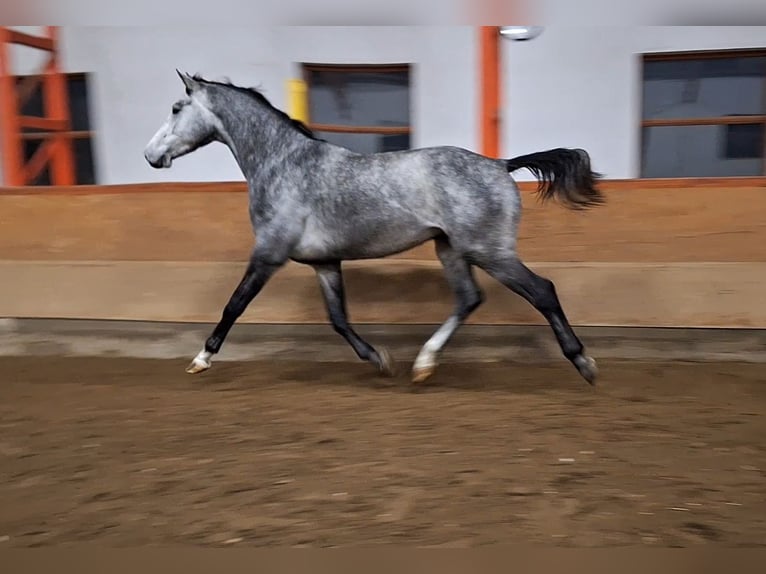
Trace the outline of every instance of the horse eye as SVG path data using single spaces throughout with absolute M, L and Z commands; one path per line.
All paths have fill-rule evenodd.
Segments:
M 174 104 L 172 108 L 172 113 L 175 114 L 179 113 L 181 111 L 182 107 L 180 104 Z

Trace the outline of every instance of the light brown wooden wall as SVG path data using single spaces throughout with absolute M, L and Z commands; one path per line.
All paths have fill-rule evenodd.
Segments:
M 242 184 L 166 184 L 96 188 L 0 189 L 0 316 L 76 316 L 176 320 L 215 320 L 235 283 L 254 241 L 247 216 L 247 199 Z M 553 203 L 539 206 L 531 184 L 522 184 L 524 211 L 519 238 L 519 252 L 531 267 L 552 277 L 573 323 L 766 327 L 766 309 L 761 295 L 766 265 L 766 179 L 672 181 L 603 181 L 608 204 L 588 212 L 571 212 Z M 349 292 L 351 311 L 359 322 L 441 322 L 451 306 L 451 296 L 446 290 L 430 244 L 385 260 L 349 265 Z M 325 322 L 324 313 L 311 271 L 291 265 L 245 316 L 242 321 L 295 322 Z M 480 276 L 490 298 L 472 322 L 499 323 L 540 323 L 539 317 L 517 298 Z
M 0 189 L 0 259 L 23 260 L 111 260 L 244 261 L 254 242 L 247 215 L 247 197 L 241 184 L 175 184 L 58 189 L 35 191 Z M 673 188 L 637 182 L 603 182 L 608 204 L 588 212 L 571 212 L 551 202 L 541 206 L 527 184 L 523 185 L 524 208 L 518 248 L 527 261 L 612 261 L 617 262 L 766 261 L 766 184 L 746 185 L 736 180 L 710 187 L 692 183 Z M 396 256 L 400 258 L 435 260 L 431 244 Z

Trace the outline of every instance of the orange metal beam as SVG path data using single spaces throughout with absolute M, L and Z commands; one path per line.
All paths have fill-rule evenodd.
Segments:
M 54 140 L 49 139 L 41 142 L 38 148 L 24 167 L 24 178 L 27 182 L 34 181 L 50 161 L 54 150 Z
M 50 139 L 56 136 L 66 137 L 71 140 L 86 139 L 92 137 L 92 132 L 85 130 L 76 130 L 71 131 L 51 132 L 38 132 L 40 131 L 22 133 L 21 136 L 22 141 L 38 141 Z
M 15 30 L 9 30 L 9 42 L 12 43 L 51 52 L 55 51 L 55 41 L 52 37 L 36 36 Z
M 76 181 L 75 164 L 72 141 L 62 133 L 71 130 L 70 112 L 66 79 L 59 69 L 59 59 L 57 51 L 53 51 L 52 56 L 45 69 L 44 84 L 44 102 L 45 112 L 49 120 L 55 123 L 57 127 L 52 129 L 59 131 L 52 139 L 53 145 L 53 153 L 51 159 L 51 180 L 56 185 L 74 185 Z M 54 26 L 47 26 L 47 32 L 54 45 L 57 46 L 58 28 Z
M 480 79 L 481 92 L 480 127 L 481 153 L 490 157 L 497 158 L 500 152 L 500 111 L 501 107 L 500 62 L 500 28 L 496 26 L 483 26 L 479 28 L 480 42 Z
M 66 77 L 60 71 L 57 51 L 58 29 L 54 26 L 47 26 L 45 36 L 35 36 L 0 26 L 0 123 L 3 173 L 6 185 L 19 186 L 30 185 L 46 167 L 50 167 L 51 184 L 70 186 L 76 183 L 75 162 L 71 137 L 71 126 Z M 50 56 L 39 76 L 26 79 L 17 85 L 10 61 L 10 52 L 8 46 L 12 44 L 19 44 L 50 52 Z M 21 116 L 22 101 L 30 96 L 41 83 L 44 108 L 44 117 Z M 45 134 L 36 133 L 34 138 L 44 140 L 26 166 L 23 155 L 23 141 L 32 135 L 23 129 L 44 130 Z
M 0 152 L 2 161 L 4 182 L 8 185 L 15 186 L 24 185 L 22 148 L 19 144 L 18 137 L 20 130 L 18 118 L 15 81 L 11 71 L 9 43 L 11 34 L 7 28 L 0 26 L 0 129 L 1 147 Z
M 23 128 L 57 131 L 58 130 L 65 130 L 68 122 L 48 117 L 24 116 L 19 116 L 19 125 Z
M 33 95 L 38 88 L 42 83 L 43 79 L 43 75 L 31 75 L 23 78 L 17 85 L 17 102 L 19 109 L 23 109 L 23 107 L 26 103 Z

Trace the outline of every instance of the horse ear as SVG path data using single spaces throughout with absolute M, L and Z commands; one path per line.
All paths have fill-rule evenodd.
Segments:
M 192 77 L 185 73 L 181 72 L 176 68 L 176 71 L 181 80 L 184 84 L 186 89 L 186 93 L 189 94 L 195 90 L 198 84 Z

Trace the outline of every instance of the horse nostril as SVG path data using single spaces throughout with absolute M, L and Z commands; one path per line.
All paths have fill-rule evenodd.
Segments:
M 151 167 L 156 168 L 157 168 L 161 167 L 163 158 L 162 157 L 153 159 L 150 155 L 149 151 L 147 149 L 144 153 L 144 157 Z

